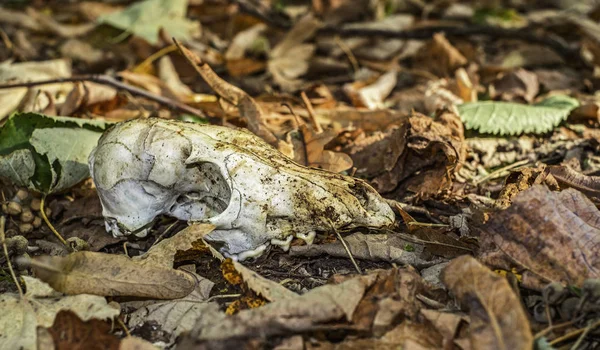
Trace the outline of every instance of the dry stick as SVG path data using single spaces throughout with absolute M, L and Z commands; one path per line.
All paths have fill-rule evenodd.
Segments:
M 359 274 L 362 274 L 362 271 L 355 260 L 350 250 L 342 236 L 334 226 L 330 219 L 326 219 L 330 222 L 331 227 L 336 234 L 338 238 L 341 242 L 349 257 L 355 268 Z
M 518 167 L 521 166 L 531 163 L 531 161 L 526 159 L 508 165 L 502 168 L 496 170 L 480 179 L 473 182 L 474 185 L 477 186 L 491 179 L 499 177 L 502 177 L 504 172 Z
M 54 227 L 49 220 L 45 212 L 45 203 L 46 195 L 43 195 L 40 202 L 40 212 L 43 219 L 46 224 L 53 233 L 66 248 L 70 251 L 72 250 L 68 243 L 66 241 Z
M 579 335 L 583 333 L 589 328 L 590 330 L 599 326 L 600 326 L 600 320 L 599 320 L 585 328 L 576 330 L 566 334 L 560 337 L 553 340 L 549 343 L 552 347 L 553 346 L 561 342 L 569 339 Z
M 323 130 L 318 122 L 316 118 L 316 115 L 314 110 L 312 104 L 303 90 L 301 93 L 301 97 L 304 103 L 310 117 L 311 121 L 311 122 L 315 128 L 315 132 L 319 133 L 323 132 Z
M 206 115 L 202 111 L 172 99 L 158 95 L 152 93 L 134 86 L 124 83 L 108 75 L 102 75 L 88 74 L 62 78 L 53 79 L 19 83 L 14 83 L 0 84 L 0 90 L 5 89 L 25 87 L 29 87 L 52 84 L 87 81 L 109 86 L 111 86 L 117 89 L 127 91 L 131 94 L 151 100 L 175 110 L 182 112 L 191 114 L 205 119 Z
M 8 252 L 7 246 L 5 240 L 6 240 L 5 235 L 5 227 L 6 219 L 4 216 L 0 216 L 0 244 L 2 245 L 4 253 L 11 276 L 18 290 L 20 297 L 23 298 L 24 294 L 12 266 Z
M 566 322 L 550 326 L 541 331 L 534 335 L 534 339 L 537 339 L 547 334 L 552 331 L 562 328 L 572 325 L 576 322 L 572 321 L 569 321 L 567 322 Z
M 149 56 L 142 62 L 132 69 L 133 72 L 144 72 L 148 67 L 152 65 L 154 61 L 170 53 L 178 50 L 177 46 L 173 44 L 170 45 L 165 47 L 161 49 L 153 54 Z

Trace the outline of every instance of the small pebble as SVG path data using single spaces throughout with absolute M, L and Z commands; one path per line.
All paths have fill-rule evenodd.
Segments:
M 23 223 L 31 223 L 34 221 L 35 217 L 35 216 L 29 208 L 24 208 L 22 212 L 20 217 L 20 221 Z
M 74 251 L 80 251 L 89 250 L 89 244 L 85 241 L 82 239 L 78 237 L 71 237 L 66 240 Z
M 36 216 L 33 220 L 32 224 L 34 228 L 37 228 L 41 227 L 42 221 L 42 219 L 40 217 Z
M 26 234 L 32 232 L 34 228 L 32 224 L 28 223 L 23 223 L 19 225 L 19 230 L 22 234 Z
M 37 198 L 33 198 L 30 204 L 31 210 L 36 211 L 36 212 L 40 210 L 41 206 L 41 200 Z
M 24 237 L 20 235 L 16 235 L 18 236 L 11 237 L 6 240 L 7 249 L 12 252 L 16 255 L 21 255 L 25 253 L 26 253 L 28 245 L 28 240 Z
M 22 208 L 20 204 L 15 202 L 11 202 L 13 201 L 9 202 L 8 201 L 6 213 L 12 216 L 18 215 L 22 212 Z
M 23 201 L 29 197 L 29 192 L 25 189 L 19 189 L 16 194 L 16 197 L 21 201 Z

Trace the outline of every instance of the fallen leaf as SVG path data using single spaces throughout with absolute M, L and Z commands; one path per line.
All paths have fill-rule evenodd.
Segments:
M 557 182 L 561 189 L 572 188 L 586 195 L 595 202 L 600 202 L 600 177 L 596 176 L 588 176 L 574 170 L 567 166 L 546 166 L 546 173 L 551 174 Z
M 173 299 L 182 298 L 190 294 L 200 282 L 201 277 L 182 271 L 173 269 L 175 254 L 180 250 L 187 250 L 193 248 L 192 243 L 197 242 L 214 229 L 214 226 L 206 224 L 196 224 L 181 231 L 174 236 L 159 243 L 153 247 L 144 255 L 134 258 L 130 258 L 124 255 L 119 255 L 84 251 L 72 253 L 65 257 L 53 256 L 43 256 L 35 257 L 31 263 L 33 269 L 37 276 L 58 290 L 67 294 L 78 294 L 85 293 L 106 296 L 133 296 L 160 299 Z
M 355 233 L 343 238 L 354 258 L 371 261 L 384 261 L 399 264 L 413 266 L 420 269 L 426 267 L 436 264 L 436 261 L 427 261 L 422 256 L 424 248 L 423 245 L 403 238 L 399 235 L 391 234 L 369 234 Z M 290 247 L 290 255 L 294 256 L 313 257 L 325 254 L 336 257 L 347 258 L 348 254 L 340 240 L 332 243 L 297 246 Z
M 497 99 L 504 101 L 518 102 L 521 100 L 531 104 L 539 92 L 539 82 L 536 74 L 524 69 L 518 69 L 503 75 L 491 84 L 490 89 L 490 98 Z
M 418 59 L 416 61 L 421 69 L 433 72 L 435 74 L 440 77 L 448 77 L 454 75 L 455 70 L 467 64 L 468 62 L 461 52 L 456 49 L 446 38 L 444 34 L 440 33 L 433 34 L 433 39 L 423 47 L 421 49 L 417 55 Z
M 45 80 L 50 79 L 71 77 L 71 61 L 64 59 L 57 59 L 48 61 L 34 62 L 26 62 L 18 63 L 4 62 L 0 64 L 0 83 L 10 83 Z M 16 88 L 0 90 L 0 121 L 10 114 L 15 111 L 27 94 L 28 88 Z M 61 94 L 65 95 L 71 90 L 73 85 L 70 83 L 59 83 L 55 84 L 45 85 L 40 89 L 50 92 L 54 96 Z M 40 105 L 40 109 L 46 108 L 46 105 Z
M 246 52 L 250 50 L 257 40 L 263 33 L 268 27 L 263 23 L 259 23 L 245 30 L 238 32 L 232 40 L 226 51 L 225 55 L 225 59 L 229 61 L 244 59 Z
M 309 60 L 314 54 L 316 47 L 314 44 L 307 44 L 303 42 L 312 37 L 321 26 L 321 22 L 311 15 L 307 15 L 297 22 L 293 28 L 287 33 L 283 40 L 276 45 L 269 53 L 268 70 L 272 75 L 275 82 L 285 91 L 291 92 L 297 90 L 300 86 L 301 82 L 298 78 L 307 72 L 309 67 Z
M 348 94 L 356 96 L 356 100 L 360 101 L 360 107 L 364 106 L 369 109 L 381 109 L 385 108 L 384 102 L 396 85 L 397 81 L 397 73 L 393 70 L 382 75 L 373 83 L 360 88 L 356 90 L 349 84 L 345 85 L 344 89 Z
M 195 21 L 191 21 L 186 18 L 188 4 L 188 0 L 146 0 L 141 2 L 135 3 L 121 11 L 107 14 L 98 18 L 99 23 L 105 23 L 143 38 L 151 44 L 157 44 L 159 41 L 159 31 L 161 28 L 167 32 L 171 36 L 179 39 L 185 41 L 200 34 L 200 24 Z
M 504 135 L 516 135 L 524 133 L 534 133 L 538 134 L 550 131 L 557 125 L 568 117 L 570 111 L 580 104 L 577 100 L 567 96 L 561 95 L 555 95 L 544 100 L 534 105 L 527 105 L 507 102 L 485 101 L 470 103 L 465 103 L 457 106 L 461 117 L 467 129 L 475 129 L 482 133 L 488 133 Z
M 87 120 L 75 118 L 59 117 L 49 117 L 44 115 L 32 113 L 14 114 L 0 130 L 0 176 L 10 179 L 14 183 L 44 193 L 54 193 L 71 187 L 89 176 L 88 157 L 103 132 L 109 124 L 100 120 Z
M 108 305 L 103 297 L 90 295 L 64 296 L 58 293 L 45 283 L 32 277 L 26 276 L 21 276 L 27 288 L 24 298 L 20 298 L 18 295 L 7 293 L 0 295 L 0 302 L 4 311 L 0 315 L 0 328 L 2 332 L 0 339 L 0 349 L 14 349 L 33 350 L 37 349 L 37 334 L 36 330 L 38 326 L 46 328 L 51 327 L 58 313 L 62 310 L 69 310 L 79 317 L 83 321 L 94 319 L 104 320 L 111 319 L 119 315 L 120 311 Z
M 53 324 L 48 330 L 54 341 L 54 346 L 56 350 L 80 349 L 92 349 L 97 348 L 101 343 L 102 349 L 111 350 L 119 350 L 120 339 L 111 333 L 111 324 L 97 319 L 92 319 L 85 322 L 80 319 L 77 315 L 70 311 L 61 311 L 56 316 Z
M 339 172 L 347 170 L 352 167 L 353 163 L 351 157 L 344 153 L 332 151 L 324 149 L 326 145 L 334 139 L 337 135 L 333 130 L 327 130 L 317 133 L 304 124 L 299 127 L 298 137 L 293 136 L 294 132 L 288 133 L 288 140 L 287 144 L 291 145 L 292 150 L 290 155 L 296 162 L 316 168 L 324 169 L 334 172 Z
M 580 192 L 574 189 L 568 189 L 561 192 L 553 192 L 543 185 L 535 185 L 515 196 L 509 208 L 492 214 L 488 222 L 481 227 L 482 247 L 480 253 L 481 259 L 490 265 L 509 270 L 514 267 L 523 271 L 523 285 L 527 288 L 540 289 L 549 282 L 560 282 L 564 284 L 580 286 L 586 278 L 598 278 L 600 263 L 597 241 L 600 234 L 597 223 L 600 217 L 600 213 L 593 203 Z
M 469 310 L 470 320 L 470 341 L 473 349 L 500 349 L 504 350 L 515 349 L 531 349 L 533 344 L 533 338 L 527 316 L 521 305 L 520 300 L 513 291 L 506 279 L 496 274 L 478 262 L 473 257 L 466 255 L 451 261 L 444 271 L 442 278 L 445 284 L 458 300 L 461 305 Z

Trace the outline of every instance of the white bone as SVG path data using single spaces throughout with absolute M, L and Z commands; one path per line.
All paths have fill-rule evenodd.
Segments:
M 311 231 L 307 234 L 298 233 L 297 232 L 296 237 L 305 241 L 307 245 L 312 245 L 313 242 L 315 237 L 316 237 L 316 233 L 315 231 Z
M 291 242 L 293 238 L 293 235 L 290 235 L 284 240 L 274 238 L 269 242 L 273 245 L 276 245 L 280 247 L 284 252 L 287 252 L 289 249 Z
M 222 243 L 221 251 L 240 259 L 251 256 L 266 243 L 284 241 L 295 235 L 310 243 L 314 237 L 315 231 L 328 232 L 334 229 L 347 229 L 357 227 L 381 227 L 393 224 L 394 215 L 391 209 L 371 186 L 359 179 L 299 165 L 283 155 L 256 136 L 246 131 L 210 125 L 204 125 L 159 119 L 139 119 L 118 124 L 105 133 L 90 156 L 90 170 L 102 204 L 107 228 L 115 236 L 134 234 L 141 237 L 146 235 L 151 224 L 160 215 L 168 215 L 191 222 L 206 222 L 217 226 L 205 239 Z

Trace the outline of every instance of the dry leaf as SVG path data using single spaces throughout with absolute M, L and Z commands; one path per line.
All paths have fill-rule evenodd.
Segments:
M 372 261 L 383 261 L 422 268 L 434 265 L 437 261 L 427 261 L 422 258 L 422 254 L 424 249 L 423 245 L 414 242 L 403 238 L 399 235 L 393 234 L 370 234 L 354 233 L 344 238 L 353 258 Z M 319 256 L 325 254 L 332 256 L 346 258 L 348 254 L 341 242 L 337 241 L 332 243 L 314 245 L 292 246 L 290 250 L 290 256 L 301 256 L 310 257 Z
M 337 136 L 333 130 L 326 130 L 320 133 L 316 133 L 309 127 L 303 124 L 299 127 L 300 135 L 300 140 L 292 137 L 291 134 L 288 134 L 288 144 L 291 144 L 293 149 L 292 155 L 294 160 L 299 163 L 313 167 L 328 170 L 334 172 L 339 172 L 344 171 L 352 167 L 353 163 L 351 158 L 345 153 L 326 150 L 323 148 Z
M 455 70 L 468 63 L 467 59 L 450 43 L 442 33 L 433 34 L 432 40 L 421 49 L 418 55 L 419 59 L 416 60 L 419 67 L 425 70 L 430 71 L 441 77 L 448 77 L 453 75 Z
M 598 224 L 600 217 L 600 212 L 586 196 L 574 189 L 568 189 L 558 193 L 550 191 L 545 185 L 534 185 L 513 198 L 510 208 L 492 214 L 490 219 L 481 229 L 482 240 L 481 257 L 487 264 L 509 270 L 514 267 L 523 271 L 523 284 L 526 288 L 541 289 L 546 283 L 553 282 L 580 286 L 586 278 L 598 278 L 600 265 L 598 246 L 600 235 Z
M 238 108 L 240 115 L 245 119 L 248 124 L 248 129 L 273 146 L 277 146 L 278 141 L 275 135 L 268 129 L 263 120 L 264 114 L 261 108 L 252 97 L 238 87 L 230 84 L 221 78 L 212 70 L 208 64 L 204 62 L 194 53 L 181 45 L 176 40 L 176 44 L 186 59 L 211 88 L 223 99 L 234 106 Z
M 472 349 L 529 350 L 533 345 L 533 340 L 528 319 L 519 299 L 513 291 L 505 278 L 496 274 L 478 262 L 472 257 L 467 255 L 454 259 L 444 270 L 442 278 L 446 285 L 459 301 L 461 305 L 469 310 L 471 319 L 470 326 L 470 336 Z
M 394 71 L 390 71 L 380 76 L 375 82 L 355 90 L 352 84 L 347 84 L 343 87 L 346 93 L 352 96 L 357 96 L 353 99 L 360 102 L 359 107 L 365 107 L 371 110 L 378 109 L 384 109 L 385 107 L 384 102 L 396 85 L 397 81 L 397 73 Z
M 503 75 L 490 86 L 490 96 L 494 99 L 499 99 L 503 101 L 518 102 L 523 100 L 528 103 L 532 103 L 539 92 L 539 82 L 536 74 L 521 68 Z
M 57 314 L 52 327 L 47 329 L 54 341 L 54 350 L 85 349 L 97 349 L 100 343 L 103 349 L 108 350 L 118 350 L 121 341 L 117 336 L 111 333 L 112 328 L 110 324 L 104 321 L 93 319 L 86 322 L 82 321 L 77 315 L 70 311 L 64 310 Z
M 546 173 L 551 174 L 558 184 L 561 189 L 573 188 L 583 193 L 596 203 L 600 202 L 600 177 L 596 176 L 588 176 L 574 170 L 567 166 L 546 166 Z
M 0 302 L 3 311 L 0 315 L 0 328 L 2 332 L 0 339 L 0 349 L 14 349 L 33 350 L 37 349 L 37 334 L 36 330 L 38 326 L 47 328 L 53 325 L 56 315 L 62 310 L 70 310 L 84 321 L 95 319 L 103 320 L 115 318 L 121 311 L 108 305 L 104 297 L 89 295 L 64 296 L 54 290 L 44 282 L 29 276 L 21 276 L 25 283 L 27 290 L 24 298 L 20 298 L 18 295 L 7 293 L 0 296 Z
M 196 283 L 195 279 L 187 273 L 167 267 L 162 267 L 139 261 L 133 260 L 126 256 L 122 255 L 80 251 L 72 253 L 65 257 L 53 256 L 45 256 L 35 257 L 31 263 L 34 273 L 41 279 L 49 284 L 55 289 L 67 294 L 91 294 L 105 296 L 133 296 L 160 299 L 172 299 L 184 297 L 192 292 Z

